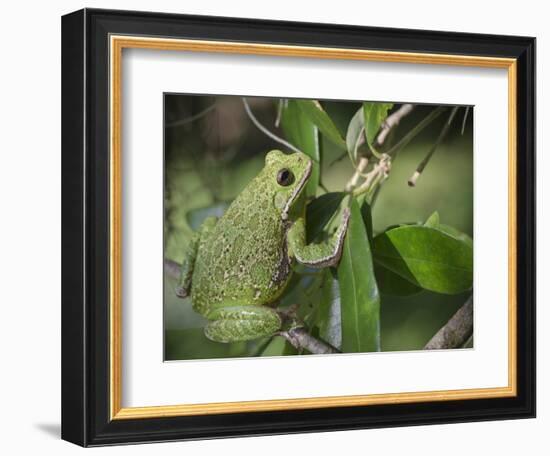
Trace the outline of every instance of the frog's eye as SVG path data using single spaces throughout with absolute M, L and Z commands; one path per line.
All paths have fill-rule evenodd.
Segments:
M 284 168 L 280 170 L 279 169 L 277 176 L 277 183 L 282 186 L 287 186 L 291 185 L 294 181 L 294 174 L 288 169 Z

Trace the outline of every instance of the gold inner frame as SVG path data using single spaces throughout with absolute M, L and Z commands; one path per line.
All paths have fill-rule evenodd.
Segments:
M 517 210 L 516 193 L 517 170 L 516 166 L 517 72 L 517 60 L 511 58 L 417 53 L 267 44 L 176 39 L 110 35 L 110 258 L 110 419 L 128 419 L 284 410 L 417 402 L 510 397 L 517 395 L 517 345 L 516 330 L 517 308 L 516 272 L 517 262 L 516 239 L 516 214 Z M 509 184 L 508 207 L 508 276 L 509 280 L 508 299 L 508 386 L 502 387 L 435 391 L 287 399 L 139 407 L 122 407 L 121 401 L 122 391 L 121 337 L 122 317 L 122 261 L 121 248 L 122 222 L 121 135 L 122 51 L 126 48 L 260 55 L 326 59 L 336 59 L 496 68 L 508 69 L 508 180 Z

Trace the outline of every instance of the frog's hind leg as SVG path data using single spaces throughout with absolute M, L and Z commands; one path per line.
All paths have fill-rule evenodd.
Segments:
M 187 297 L 190 293 L 192 277 L 200 240 L 204 236 L 215 226 L 217 219 L 216 217 L 207 217 L 197 232 L 194 233 L 184 253 L 184 257 L 180 271 L 180 277 L 175 291 L 177 296 L 183 298 Z
M 208 317 L 211 319 L 205 328 L 205 334 L 208 339 L 218 342 L 226 343 L 251 340 L 258 338 L 270 336 L 280 330 L 282 323 L 281 318 L 276 311 L 268 307 L 258 306 L 247 305 L 243 306 L 234 306 L 218 309 L 212 312 Z

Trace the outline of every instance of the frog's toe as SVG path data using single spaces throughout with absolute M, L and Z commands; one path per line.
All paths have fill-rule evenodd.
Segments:
M 183 298 L 185 298 L 189 296 L 189 289 L 185 288 L 186 287 L 177 286 L 175 289 L 175 293 L 178 297 Z

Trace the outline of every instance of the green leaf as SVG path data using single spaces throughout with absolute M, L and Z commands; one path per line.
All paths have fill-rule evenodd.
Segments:
M 319 184 L 320 174 L 320 159 L 319 136 L 318 130 L 316 126 L 303 112 L 299 107 L 296 100 L 289 100 L 283 110 L 281 120 L 281 126 L 285 135 L 287 140 L 301 151 L 310 157 L 313 161 L 313 167 L 311 175 L 306 186 L 306 196 L 315 196 Z
M 349 123 L 346 135 L 346 147 L 350 158 L 353 164 L 357 161 L 357 148 L 361 145 L 363 138 L 362 134 L 364 123 L 363 110 L 361 107 L 354 115 Z
M 394 104 L 388 103 L 366 103 L 356 112 L 349 123 L 346 138 L 346 145 L 349 156 L 354 164 L 357 160 L 357 149 L 364 143 L 366 137 L 369 148 L 372 148 L 373 141 L 387 115 L 388 110 L 392 108 Z
M 357 198 L 361 208 L 361 212 L 364 224 L 367 232 L 368 238 L 370 243 L 372 243 L 373 237 L 373 221 L 372 216 L 371 205 L 364 198 L 363 194 L 363 202 L 361 202 L 361 197 Z
M 346 148 L 346 144 L 338 129 L 329 116 L 324 110 L 318 100 L 295 100 L 296 103 L 308 119 L 316 125 L 323 135 L 330 139 L 334 144 L 344 149 Z
M 375 262 L 374 266 L 375 270 L 375 274 L 378 286 L 381 293 L 392 296 L 410 296 L 419 293 L 423 289 L 412 283 L 386 268 Z
M 386 119 L 388 111 L 393 107 L 393 103 L 367 102 L 363 102 L 363 111 L 365 131 L 365 136 L 369 147 L 371 147 L 383 121 Z
M 165 334 L 165 360 L 181 360 L 222 358 L 247 356 L 246 343 L 239 342 L 235 343 L 223 344 L 211 341 L 205 337 L 203 328 L 187 328 L 183 329 L 166 329 Z
M 454 238 L 464 242 L 472 248 L 473 248 L 473 240 L 466 234 L 449 225 L 441 224 L 439 215 L 436 210 L 426 221 L 423 226 L 425 226 L 437 229 L 449 235 Z
M 342 192 L 330 192 L 322 195 L 312 201 L 307 205 L 306 214 L 306 230 L 307 228 L 306 237 L 309 242 L 315 240 L 321 233 L 327 224 L 338 209 L 345 194 Z
M 334 347 L 340 349 L 342 341 L 341 309 L 339 283 L 337 279 L 329 268 L 324 271 L 324 278 L 322 288 L 322 292 L 317 320 L 317 325 L 319 328 L 319 337 Z
M 415 225 L 406 225 L 385 232 L 375 237 L 373 245 L 374 257 L 376 262 L 403 278 L 425 289 L 446 294 L 456 294 L 471 288 L 473 280 L 473 248 L 465 242 L 455 238 L 437 229 Z
M 297 354 L 296 350 L 282 337 L 273 337 L 272 339 L 260 355 L 260 356 L 264 357 L 269 356 L 280 356 L 293 354 Z
M 440 224 L 440 220 L 439 213 L 435 210 L 426 221 L 424 224 L 424 226 L 433 228 L 437 229 L 438 228 Z
M 438 229 L 456 239 L 461 241 L 465 243 L 473 249 L 473 241 L 471 237 L 464 233 L 451 226 L 443 224 L 439 224 Z
M 348 229 L 344 243 L 342 257 L 337 270 L 340 291 L 342 330 L 342 351 L 346 353 L 380 351 L 380 301 L 378 289 L 374 273 L 371 250 L 361 212 L 357 200 L 352 199 L 350 218 Z
M 229 205 L 229 202 L 219 202 L 212 205 L 206 207 L 189 210 L 186 214 L 186 218 L 188 223 L 192 230 L 197 231 L 206 218 L 211 216 L 220 217 L 224 214 Z
M 302 275 L 297 272 L 293 275 L 301 276 L 299 282 L 295 289 L 289 293 L 285 293 L 280 302 L 289 306 L 295 305 L 296 303 L 300 304 L 296 312 L 297 317 L 304 322 L 308 327 L 312 328 L 316 324 L 322 295 L 322 287 L 324 279 L 324 271 L 309 269 L 308 273 Z

